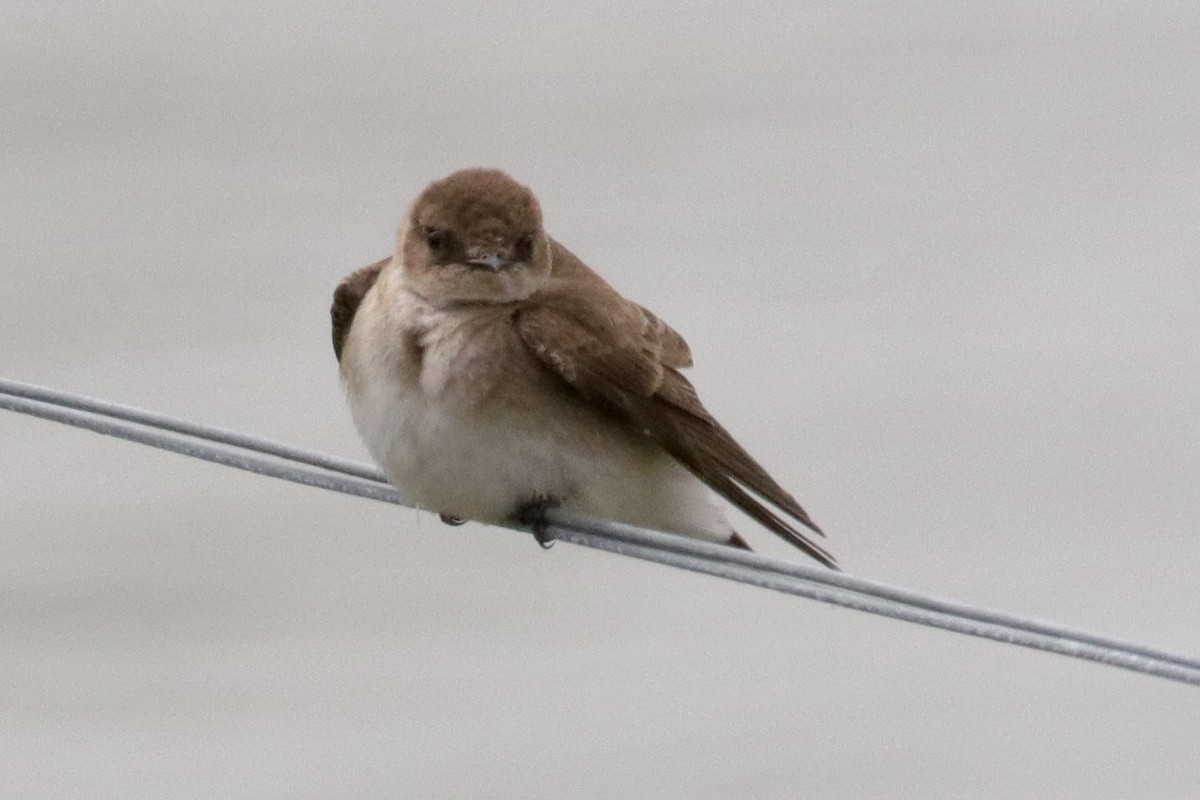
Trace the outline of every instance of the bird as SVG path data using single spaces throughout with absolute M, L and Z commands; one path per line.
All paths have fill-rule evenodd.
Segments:
M 439 513 L 444 521 L 523 522 L 538 531 L 538 520 L 552 507 L 750 550 L 748 543 L 730 524 L 714 493 L 820 563 L 837 570 L 836 559 L 809 534 L 825 536 L 797 501 L 768 474 L 708 411 L 681 370 L 693 365 L 691 352 L 683 337 L 649 310 L 624 297 L 545 230 L 540 204 L 532 191 L 499 169 L 467 168 L 431 183 L 416 197 L 398 231 L 393 255 L 350 273 L 336 288 L 331 308 L 332 340 L 352 419 L 366 447 L 391 484 L 418 507 Z

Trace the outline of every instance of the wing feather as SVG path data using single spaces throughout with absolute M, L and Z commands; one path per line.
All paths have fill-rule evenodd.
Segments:
M 330 310 L 332 339 L 335 355 L 340 362 L 342 350 L 358 308 L 363 298 L 375 283 L 381 269 L 390 261 L 389 257 L 350 273 L 336 288 Z
M 610 290 L 597 298 L 592 291 L 585 297 L 566 292 L 548 292 L 517 312 L 516 327 L 525 346 L 538 360 L 584 398 L 601 405 L 633 429 L 654 440 L 693 474 L 744 512 L 821 563 L 837 568 L 832 556 L 760 499 L 814 532 L 822 534 L 798 502 L 763 469 L 704 408 L 691 384 L 676 369 L 692 362 L 685 341 L 657 317 Z

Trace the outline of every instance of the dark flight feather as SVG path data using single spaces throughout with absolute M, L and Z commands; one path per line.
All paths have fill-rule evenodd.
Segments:
M 749 516 L 826 566 L 837 568 L 833 556 L 756 498 L 761 498 L 815 533 L 822 533 L 795 499 L 764 470 L 703 407 L 690 383 L 674 368 L 691 362 L 684 339 L 654 316 L 610 290 L 606 302 L 595 303 L 592 293 L 584 300 L 553 282 L 518 311 L 515 326 L 528 351 L 580 395 L 605 408 L 630 427 L 655 441 L 693 474 Z
M 390 261 L 389 257 L 355 271 L 346 277 L 336 288 L 330 311 L 332 327 L 332 339 L 335 355 L 340 362 L 343 347 L 359 305 L 378 277 L 380 270 Z

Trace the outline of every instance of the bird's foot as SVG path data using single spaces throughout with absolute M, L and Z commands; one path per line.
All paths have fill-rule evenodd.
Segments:
M 549 527 L 546 517 L 546 512 L 550 509 L 560 505 L 560 500 L 547 496 L 540 496 L 519 506 L 513 515 L 513 519 L 520 524 L 530 528 L 536 541 L 544 549 L 549 549 L 553 544 L 554 540 L 549 531 Z
M 465 519 L 440 512 L 439 517 L 440 521 L 447 525 L 454 526 L 460 526 L 465 524 Z

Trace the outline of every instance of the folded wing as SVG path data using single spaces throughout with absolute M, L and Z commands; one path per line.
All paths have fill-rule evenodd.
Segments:
M 382 267 L 390 261 L 390 257 L 359 269 L 347 276 L 336 288 L 333 301 L 330 309 L 332 341 L 336 357 L 340 360 L 343 347 L 358 308 L 363 298 L 374 284 Z
M 824 565 L 836 568 L 834 557 L 794 526 L 793 521 L 817 533 L 822 533 L 795 499 L 764 470 L 703 407 L 690 383 L 676 370 L 692 363 L 687 345 L 677 333 L 651 313 L 613 293 L 598 303 L 593 293 L 582 299 L 566 292 L 549 291 L 521 309 L 515 318 L 519 335 L 530 353 L 582 397 L 607 409 L 630 428 L 654 440 L 699 479 L 751 517 Z

